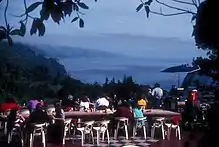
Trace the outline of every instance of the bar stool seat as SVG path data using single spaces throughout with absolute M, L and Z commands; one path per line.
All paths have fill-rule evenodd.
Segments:
M 134 122 L 133 131 L 133 138 L 135 138 L 137 129 L 140 127 L 141 128 L 143 128 L 143 130 L 145 141 L 147 136 L 146 127 L 146 121 L 147 121 L 146 117 L 138 117 L 140 118 L 135 118 Z M 137 124 L 141 123 L 140 124 L 140 125 Z
M 130 119 L 123 117 L 115 117 L 115 119 L 117 122 L 117 126 L 115 130 L 114 131 L 114 139 L 117 139 L 118 135 L 118 132 L 121 127 L 120 126 L 123 122 L 123 127 L 124 125 L 126 139 L 128 139 L 128 120 Z
M 153 139 L 155 135 L 155 131 L 157 128 L 161 128 L 162 138 L 165 139 L 164 123 L 165 118 L 161 117 L 160 118 L 156 118 L 152 126 L 151 131 L 151 136 Z
M 32 133 L 30 133 L 30 147 L 33 147 L 34 137 L 37 136 L 41 136 L 42 137 L 42 141 L 43 147 L 47 146 L 46 145 L 45 136 L 45 129 L 47 125 L 46 123 L 41 123 L 43 124 L 32 124 L 34 128 Z
M 110 121 L 108 120 L 106 120 L 98 122 L 99 126 L 95 127 L 92 128 L 97 131 L 97 145 L 99 145 L 100 135 L 101 133 L 102 135 L 102 140 L 104 140 L 105 134 L 106 133 L 107 134 L 107 138 L 108 144 L 110 143 L 110 139 L 109 134 L 108 125 Z

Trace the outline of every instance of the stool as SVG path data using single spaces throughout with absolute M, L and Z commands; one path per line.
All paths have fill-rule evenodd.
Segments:
M 114 139 L 117 139 L 118 133 L 119 128 L 120 130 L 120 124 L 123 123 L 124 123 L 124 126 L 126 139 L 128 139 L 128 118 L 122 117 L 116 117 L 115 119 L 117 122 L 117 126 L 114 132 Z
M 171 131 L 173 128 L 176 132 L 176 138 L 177 136 L 180 141 L 181 139 L 181 135 L 180 126 L 179 125 L 175 125 L 171 123 L 165 123 L 165 125 L 166 125 L 168 129 L 167 130 L 167 134 L 168 140 L 170 140 L 171 132 Z
M 46 146 L 45 135 L 44 127 L 46 127 L 46 123 L 42 123 L 44 124 L 33 124 L 34 128 L 33 133 L 30 134 L 30 147 L 33 147 L 34 138 L 35 136 L 39 136 L 39 132 L 42 138 L 42 142 L 43 146 L 44 147 Z
M 165 139 L 164 124 L 164 122 L 165 118 L 158 118 L 156 119 L 155 120 L 155 121 L 152 126 L 151 131 L 151 137 L 154 138 L 155 132 L 156 127 L 157 128 L 161 128 L 162 136 L 163 139 Z
M 93 129 L 97 131 L 97 145 L 99 146 L 100 135 L 102 132 L 102 140 L 104 140 L 105 134 L 106 132 L 107 134 L 108 145 L 110 143 L 110 139 L 109 134 L 108 125 L 110 121 L 108 120 L 106 121 L 102 121 L 97 124 L 99 124 L 101 125 L 97 127 L 93 127 Z
M 85 136 L 86 134 L 90 134 L 91 135 L 93 144 L 94 144 L 94 140 L 93 131 L 92 132 L 93 125 L 95 121 L 89 121 L 82 123 L 86 126 L 83 127 L 79 126 L 81 127 L 77 127 L 77 130 L 81 132 L 81 145 L 84 146 Z
M 12 127 L 11 131 L 8 131 L 7 136 L 7 140 L 8 144 L 10 144 L 12 140 L 13 136 L 18 136 L 21 142 L 22 146 L 24 145 L 23 142 L 24 144 L 23 139 L 23 130 L 22 130 L 20 125 L 19 124 L 15 124 L 13 128 Z
M 70 134 L 71 128 L 71 119 L 65 119 L 64 124 L 64 132 L 63 143 L 64 146 L 65 142 L 65 138 L 67 134 L 68 130 Z
M 140 118 L 135 118 L 134 122 L 133 131 L 133 138 L 135 138 L 137 129 L 139 127 L 138 123 L 143 123 L 139 126 L 144 129 L 143 130 L 145 141 L 147 136 L 146 127 L 146 117 L 138 117 Z

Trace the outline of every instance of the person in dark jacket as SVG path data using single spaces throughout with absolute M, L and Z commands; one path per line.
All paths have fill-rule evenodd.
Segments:
M 19 113 L 18 109 L 16 108 L 15 108 L 11 110 L 9 116 L 7 118 L 7 131 L 8 133 L 11 132 L 11 131 L 15 125 L 20 127 L 23 128 L 23 123 L 25 120 Z
M 34 110 L 30 115 L 28 123 L 32 123 L 39 124 L 49 122 L 51 121 L 51 117 L 49 117 L 45 111 L 43 109 L 41 103 L 38 103 L 36 106 L 35 112 Z
M 65 126 L 64 122 L 65 120 L 64 110 L 63 110 L 61 105 L 60 103 L 56 103 L 55 106 L 55 111 L 56 113 L 54 117 L 55 123 L 49 126 L 48 128 L 48 132 L 49 140 L 48 138 L 49 143 L 53 144 L 54 145 L 63 145 L 64 132 Z
M 115 113 L 114 112 L 114 117 L 125 117 L 129 119 L 130 120 L 134 119 L 133 118 L 133 115 L 129 105 L 128 102 L 122 101 L 122 104 L 118 106 L 118 107 Z
M 114 113 L 114 117 L 124 117 L 129 119 L 129 124 L 130 126 L 133 122 L 133 114 L 130 106 L 127 101 L 125 101 L 123 100 L 122 102 L 117 108 L 116 112 Z M 112 126 L 113 130 L 115 129 L 117 121 L 116 123 L 116 120 L 113 120 L 112 122 Z M 130 128 L 129 132 L 131 132 L 131 127 L 128 128 Z

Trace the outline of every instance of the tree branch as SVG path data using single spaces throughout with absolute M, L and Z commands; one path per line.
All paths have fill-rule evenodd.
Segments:
M 186 2 L 179 0 L 172 0 L 175 2 L 185 4 L 190 5 L 194 5 L 194 3 L 190 2 Z M 194 0 L 192 0 L 192 1 L 193 1 Z
M 196 8 L 198 9 L 199 3 L 198 5 L 196 0 L 192 0 L 193 3 Z
M 25 13 L 20 15 L 9 14 L 15 17 L 24 17 L 24 16 L 26 17 L 22 20 L 21 21 L 25 23 L 26 26 L 28 19 L 28 18 L 35 19 L 37 18 L 30 15 L 31 14 L 26 13 L 26 11 L 28 7 L 27 8 L 27 4 L 26 0 L 23 0 L 25 11 Z
M 172 6 L 159 1 L 160 0 L 155 0 L 157 3 L 166 7 L 180 11 L 185 12 L 192 14 L 196 14 L 196 13 L 189 10 L 184 9 Z
M 6 28 L 8 25 L 7 16 L 7 12 L 9 4 L 9 0 L 6 0 L 6 4 L 4 12 L 4 16 Z
M 186 2 L 179 0 L 173 0 L 173 1 L 178 3 L 185 4 L 189 5 L 194 6 L 198 9 L 199 4 L 197 4 L 196 0 L 190 0 L 193 2 Z
M 19 15 L 9 14 L 15 17 L 23 17 L 25 15 L 21 15 L 17 16 Z M 35 19 L 37 17 L 34 17 L 28 14 L 26 14 L 28 17 L 29 18 Z M 25 18 L 23 21 L 25 21 L 27 19 Z
M 25 22 L 25 26 L 27 24 L 28 18 L 28 14 L 26 14 L 26 16 L 24 20 Z M 26 0 L 22 0 L 24 1 L 24 6 L 26 12 L 27 6 Z
M 24 24 L 25 22 L 25 26 L 27 24 L 28 20 L 28 18 L 34 19 L 36 18 L 32 16 L 27 13 L 26 13 L 23 14 L 18 16 L 18 15 L 11 14 L 12 16 L 17 17 L 21 17 L 25 16 L 26 17 L 22 20 L 21 20 Z M 26 12 L 27 8 L 27 4 L 26 0 L 23 0 L 25 11 Z
M 186 12 L 181 12 L 175 13 L 165 14 L 161 12 L 150 11 L 150 13 L 163 16 L 174 16 L 178 15 L 189 14 Z

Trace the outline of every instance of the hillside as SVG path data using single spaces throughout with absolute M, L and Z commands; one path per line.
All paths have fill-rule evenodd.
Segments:
M 42 54 L 38 54 L 35 50 L 38 50 L 32 46 L 25 45 L 20 43 L 16 43 L 11 47 L 5 42 L 1 42 L 0 44 L 1 60 L 4 59 L 3 63 L 7 61 L 7 62 L 26 69 L 31 70 L 39 66 L 42 66 L 48 68 L 52 77 L 54 77 L 58 74 L 60 75 L 64 75 L 67 73 L 64 66 L 59 63 L 57 59 L 53 58 L 49 58 Z
M 57 92 L 61 90 L 64 84 L 63 82 L 67 81 L 67 80 L 73 83 L 76 88 L 82 84 L 79 80 L 77 80 L 68 77 L 67 72 L 64 66 L 59 63 L 57 59 L 47 57 L 41 53 L 34 52 L 38 50 L 32 46 L 27 45 L 19 43 L 15 43 L 11 48 L 6 42 L 0 42 L 0 83 L 1 95 L 5 96 L 11 94 L 17 97 L 24 98 L 22 97 L 43 96 L 57 96 Z

